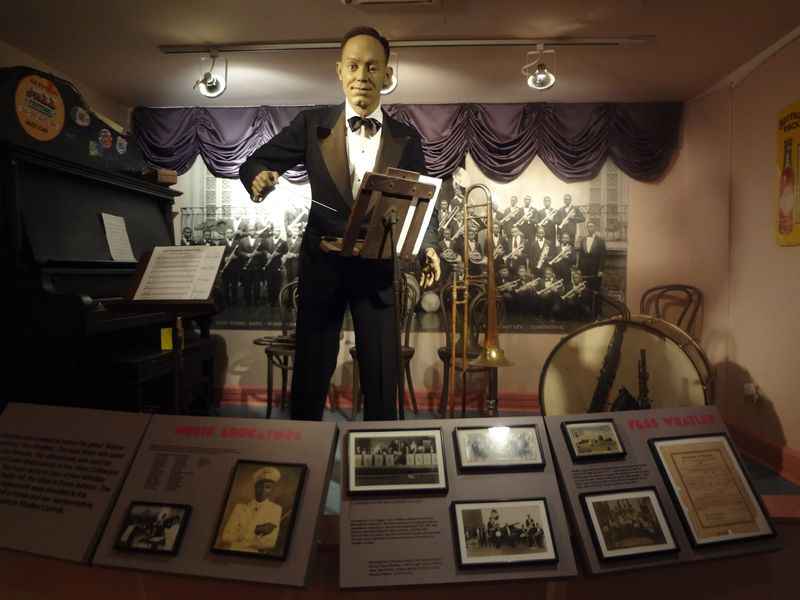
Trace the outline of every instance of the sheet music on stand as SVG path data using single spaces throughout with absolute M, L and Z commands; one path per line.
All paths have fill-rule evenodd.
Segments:
M 168 246 L 170 247 L 155 247 L 133 298 L 134 301 L 179 300 L 192 300 L 205 301 L 210 297 L 213 285 L 217 275 L 224 251 L 224 246 Z
M 425 214 L 418 234 L 415 240 L 412 252 L 413 256 L 417 256 L 419 252 L 429 225 L 437 205 L 438 195 L 441 189 L 443 179 L 422 175 L 420 175 L 417 181 L 421 183 L 433 185 L 435 189 L 433 196 L 425 205 Z M 415 204 L 409 207 L 396 244 L 396 250 L 399 255 L 402 251 L 416 211 L 419 205 Z M 392 174 L 391 168 L 388 174 Z

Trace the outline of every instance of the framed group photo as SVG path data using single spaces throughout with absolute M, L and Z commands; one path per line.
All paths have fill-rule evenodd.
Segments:
M 699 546 L 771 536 L 775 533 L 759 498 L 755 493 L 726 435 L 721 434 L 699 436 L 655 439 L 649 442 L 657 463 L 672 495 L 693 545 Z
M 307 467 L 301 464 L 280 463 L 240 460 L 235 465 L 220 517 L 212 547 L 213 552 L 282 560 L 287 556 L 303 488 Z
M 507 501 L 453 502 L 452 509 L 459 563 L 463 567 L 490 565 L 510 565 L 543 562 L 555 562 L 558 558 L 552 535 L 545 498 Z
M 177 555 L 181 541 L 186 530 L 191 512 L 191 506 L 185 505 L 144 502 L 132 502 L 128 510 L 125 520 L 115 543 L 115 548 L 119 550 L 163 554 Z
M 545 464 L 542 452 L 540 439 L 534 424 L 529 425 L 456 428 L 454 432 L 457 462 L 460 471 L 505 470 L 523 470 L 541 468 Z
M 593 539 L 600 559 L 618 559 L 636 557 L 677 551 L 678 548 L 654 487 L 608 493 L 583 494 L 581 498 Z
M 601 420 L 564 422 L 561 426 L 571 456 L 574 462 L 622 458 L 627 454 L 616 430 L 614 421 L 610 419 Z
M 352 494 L 407 492 L 446 492 L 447 485 L 441 429 L 420 429 L 416 430 L 390 430 L 352 431 L 348 433 L 347 452 L 348 492 Z

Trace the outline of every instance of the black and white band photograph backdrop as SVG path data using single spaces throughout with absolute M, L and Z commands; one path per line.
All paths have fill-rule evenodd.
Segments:
M 478 280 L 487 273 L 490 246 L 500 307 L 499 330 L 509 332 L 569 331 L 600 316 L 604 306 L 597 294 L 624 302 L 627 258 L 629 178 L 610 158 L 597 164 L 594 175 L 566 183 L 538 156 L 502 182 L 491 177 L 467 151 L 459 164 L 444 166 L 443 185 L 438 199 L 439 249 L 442 275 L 438 283 L 426 291 L 417 290 L 415 312 L 411 327 L 418 331 L 438 331 L 447 325 L 450 287 L 454 275 L 466 270 Z M 225 252 L 215 295 L 222 310 L 214 322 L 218 329 L 278 329 L 292 326 L 294 295 L 286 287 L 297 279 L 299 250 L 311 205 L 310 187 L 299 172 L 288 171 L 265 202 L 254 204 L 238 179 L 215 175 L 200 155 L 180 177 L 179 245 L 225 245 Z M 472 211 L 464 225 L 464 201 L 466 192 L 475 184 L 485 184 L 492 192 L 493 232 L 488 231 L 485 209 Z M 469 205 L 485 203 L 485 195 L 479 189 L 470 193 Z M 418 280 L 419 264 L 409 263 L 402 267 Z

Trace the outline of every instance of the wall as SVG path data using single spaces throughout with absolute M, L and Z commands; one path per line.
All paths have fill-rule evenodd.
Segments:
M 800 478 L 800 417 L 798 375 L 800 371 L 800 247 L 779 247 L 774 240 L 775 207 L 777 194 L 776 143 L 777 113 L 789 104 L 800 100 L 800 80 L 797 67 L 800 62 L 800 40 L 796 40 L 763 64 L 733 91 L 733 106 L 731 267 L 730 274 L 731 305 L 730 312 L 731 333 L 728 349 L 730 363 L 724 408 L 727 420 L 744 433 L 767 444 L 766 450 L 772 449 L 777 466 L 792 467 L 796 478 Z M 748 380 L 756 382 L 762 398 L 756 402 L 745 401 L 741 385 Z
M 654 285 L 679 282 L 695 285 L 704 291 L 706 303 L 702 341 L 714 363 L 722 363 L 726 355 L 728 328 L 728 195 L 729 101 L 726 92 L 688 103 L 684 120 L 681 147 L 674 163 L 662 181 L 654 184 L 646 184 L 629 181 L 628 304 L 637 313 L 641 292 Z M 500 334 L 500 345 L 514 365 L 500 371 L 500 394 L 518 406 L 533 407 L 541 370 L 548 355 L 561 338 L 559 334 Z M 251 343 L 262 331 L 220 331 L 227 343 L 230 360 L 225 380 L 231 390 L 237 391 L 241 388 L 263 387 L 266 375 L 264 354 Z M 416 351 L 412 366 L 415 389 L 428 390 L 434 398 L 442 383 L 441 364 L 436 355 L 437 348 L 444 343 L 444 333 L 416 333 L 410 342 Z M 353 371 L 348 351 L 353 342 L 352 333 L 345 332 L 342 342 L 334 384 L 348 394 Z M 186 190 L 189 194 L 193 184 L 186 178 L 181 178 Z
M 75 85 L 93 110 L 101 115 L 111 119 L 123 127 L 128 127 L 130 109 L 111 98 L 98 92 L 93 89 L 82 84 L 69 75 L 42 62 L 30 55 L 0 40 L 0 67 L 26 66 L 38 69 L 45 72 L 51 73 L 61 78 L 69 81 Z

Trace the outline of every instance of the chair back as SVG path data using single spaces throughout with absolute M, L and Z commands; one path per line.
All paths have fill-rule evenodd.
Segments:
M 281 318 L 282 335 L 286 336 L 293 332 L 296 322 L 299 293 L 298 279 L 296 278 L 282 287 L 279 294 L 279 306 Z
M 471 299 L 469 313 L 471 319 L 470 324 L 471 330 L 475 330 L 475 335 L 480 339 L 485 339 L 488 322 L 487 321 L 487 294 L 485 290 L 481 290 L 478 294 Z M 499 328 L 503 324 L 505 317 L 505 303 L 504 298 L 500 295 L 496 295 L 495 301 L 497 312 L 497 324 Z
M 421 290 L 420 285 L 414 274 L 410 273 L 403 273 L 401 280 L 401 296 L 403 299 L 400 309 L 400 316 L 404 339 L 403 340 L 403 345 L 410 346 L 410 336 L 415 310 L 421 298 Z
M 640 313 L 656 317 L 671 323 L 681 329 L 695 339 L 699 338 L 701 326 L 697 318 L 701 313 L 703 302 L 702 292 L 696 287 L 683 284 L 669 284 L 650 288 L 643 293 L 640 302 Z

